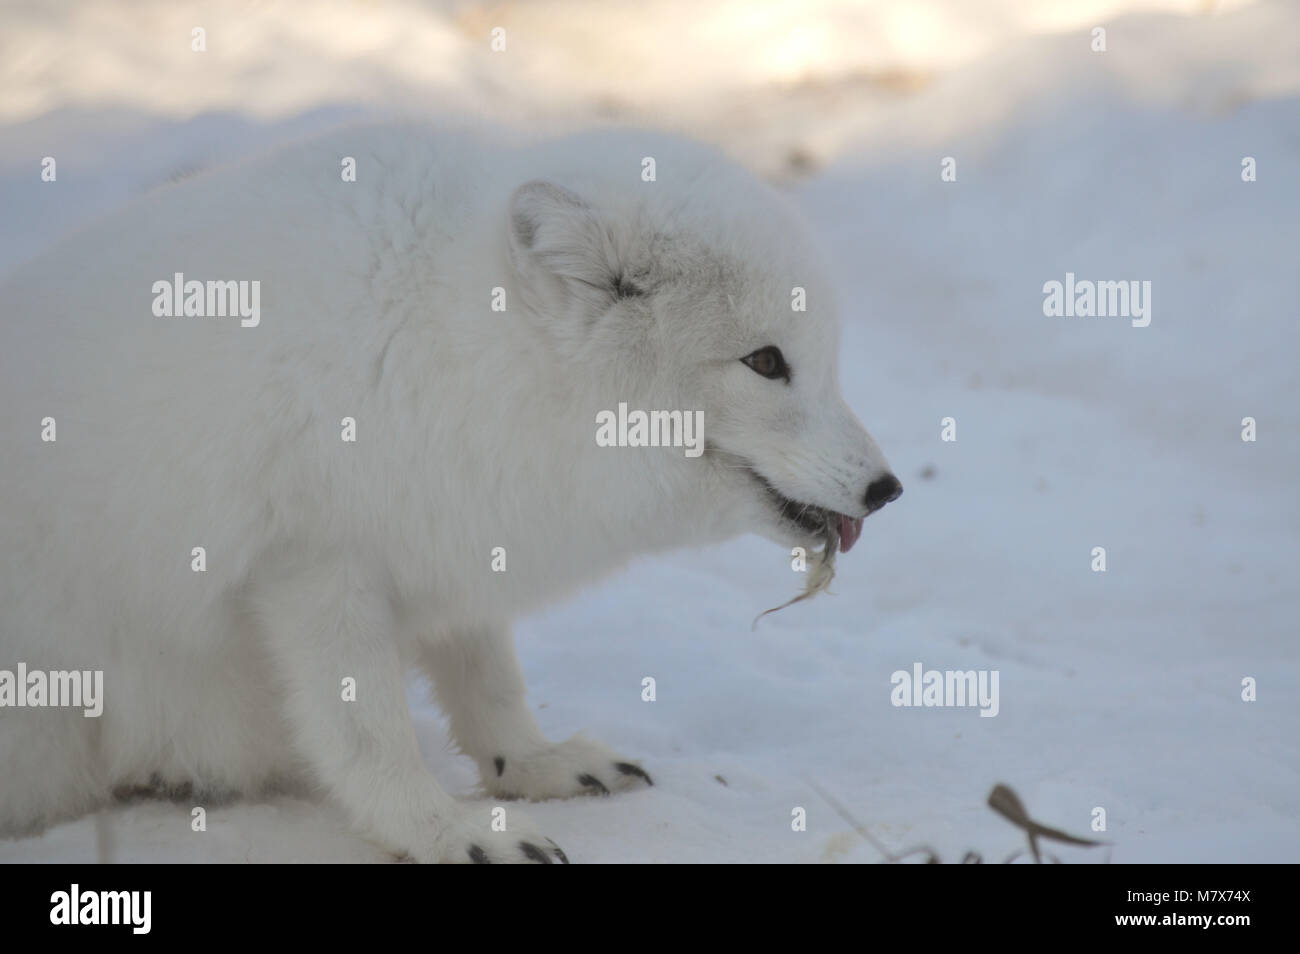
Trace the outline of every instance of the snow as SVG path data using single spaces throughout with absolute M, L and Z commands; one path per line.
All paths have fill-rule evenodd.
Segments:
M 883 446 L 907 492 L 869 521 L 827 595 L 750 623 L 803 586 L 780 547 L 751 536 L 713 550 L 652 559 L 516 627 L 538 720 L 554 739 L 585 729 L 647 766 L 657 785 L 634 795 L 522 806 L 577 862 L 876 861 L 881 857 L 812 790 L 825 789 L 892 851 L 927 843 L 952 862 L 970 848 L 995 861 L 1024 846 L 1018 831 L 984 805 L 994 783 L 1011 784 L 1038 821 L 1089 837 L 1093 808 L 1105 808 L 1113 862 L 1296 861 L 1300 856 L 1300 674 L 1296 646 L 1300 373 L 1296 259 L 1300 209 L 1300 6 L 1288 3 L 1147 3 L 991 3 L 976 17 L 965 2 L 718 4 L 689 28 L 680 2 L 639 14 L 617 4 L 404 4 L 299 17 L 274 4 L 241 21 L 235 44 L 210 41 L 225 72 L 219 82 L 186 59 L 193 10 L 163 3 L 128 29 L 107 8 L 32 0 L 6 11 L 6 43 L 26 58 L 0 56 L 0 269 L 13 268 L 59 235 L 166 177 L 383 107 L 490 116 L 494 121 L 562 129 L 608 119 L 668 126 L 709 138 L 792 189 L 825 245 L 846 322 L 841 369 L 846 396 Z M 208 831 L 191 833 L 189 803 L 138 802 L 110 812 L 111 858 L 120 861 L 385 861 L 386 853 L 348 832 L 333 808 L 287 796 L 208 806 Z M 1044 317 L 1042 284 L 1070 273 L 1082 278 L 1152 281 L 1152 321 Z M 1001 711 L 892 707 L 890 674 L 918 662 L 928 669 L 999 671 Z M 445 723 L 415 682 L 410 694 L 425 758 L 446 787 L 472 798 L 473 766 L 448 750 Z M 96 821 L 87 818 L 0 848 L 0 861 L 95 860 Z M 519 55 L 496 62 L 480 47 L 499 18 Z M 40 156 L 59 158 L 58 187 L 37 181 Z M 1100 862 L 1106 850 L 1060 847 L 1064 860 Z M 1107 27 L 1107 53 L 1088 49 L 1093 25 Z M 1258 182 L 1241 181 L 1241 157 L 1257 159 Z M 942 157 L 957 159 L 957 182 L 939 180 Z M 1258 419 L 1258 441 L 1240 440 L 1244 416 Z M 1106 547 L 1107 572 L 1090 570 L 1094 546 Z M 1244 677 L 1258 680 L 1258 702 L 1241 700 Z M 807 809 L 807 832 L 791 831 L 793 808 Z M 957 441 L 939 439 L 943 417 L 956 419 Z M 656 702 L 641 701 L 643 678 L 656 680 Z

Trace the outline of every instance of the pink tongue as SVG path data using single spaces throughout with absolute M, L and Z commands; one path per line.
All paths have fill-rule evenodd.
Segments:
M 840 547 L 841 552 L 847 553 L 857 541 L 860 535 L 862 527 L 862 518 L 854 519 L 842 514 L 839 517 Z

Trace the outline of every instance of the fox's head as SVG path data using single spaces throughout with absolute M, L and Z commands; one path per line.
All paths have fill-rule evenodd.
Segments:
M 703 453 L 695 457 L 663 449 L 625 453 L 655 454 L 655 487 L 687 512 L 708 501 L 702 520 L 728 533 L 754 531 L 789 546 L 838 541 L 841 551 L 853 547 L 865 517 L 903 493 L 880 448 L 845 402 L 838 381 L 838 320 L 828 284 L 816 266 L 803 225 L 777 193 L 708 149 L 655 138 L 659 150 L 653 182 L 642 177 L 646 142 L 593 143 L 584 176 L 530 181 L 516 189 L 509 203 L 509 254 L 526 306 L 545 326 L 544 339 L 578 375 L 598 367 L 607 381 L 606 407 L 620 401 L 633 408 L 703 413 Z

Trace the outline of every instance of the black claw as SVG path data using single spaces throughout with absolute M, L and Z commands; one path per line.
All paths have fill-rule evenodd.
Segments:
M 491 862 L 483 849 L 477 845 L 471 845 L 467 852 L 473 863 L 478 864 L 490 864 Z
M 569 860 L 563 851 L 553 840 L 547 839 L 553 850 L 555 855 L 557 856 L 562 864 L 570 864 Z
M 497 776 L 501 777 L 504 771 L 505 763 L 504 757 L 498 756 L 493 760 L 497 771 Z
M 525 856 L 530 860 L 536 863 L 543 864 L 551 864 L 553 863 L 549 856 L 541 849 L 532 843 L 526 842 L 521 842 L 519 847 Z
M 578 777 L 579 783 L 586 787 L 597 789 L 600 794 L 605 795 L 611 794 L 608 789 L 600 780 L 589 774 L 585 774 Z
M 624 775 L 632 775 L 642 778 L 648 785 L 653 786 L 654 784 L 652 779 L 646 771 L 640 767 L 631 763 L 623 762 L 619 762 L 614 764 L 618 771 Z

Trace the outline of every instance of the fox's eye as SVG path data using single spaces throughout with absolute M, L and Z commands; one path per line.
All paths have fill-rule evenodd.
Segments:
M 768 379 L 784 378 L 788 382 L 790 378 L 790 370 L 779 348 L 771 345 L 760 349 L 741 359 L 748 366 L 757 373 Z

